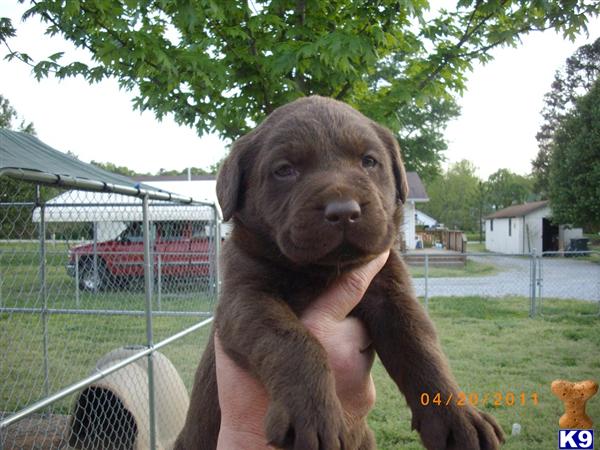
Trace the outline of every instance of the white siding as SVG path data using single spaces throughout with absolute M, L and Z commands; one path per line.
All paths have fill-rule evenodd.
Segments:
M 437 220 L 433 218 L 419 210 L 415 210 L 416 224 L 417 225 L 421 225 L 431 227 L 435 227 L 437 224 Z
M 552 215 L 549 207 L 545 207 L 532 212 L 525 217 L 525 226 L 523 244 L 521 253 L 530 253 L 535 250 L 536 253 L 541 253 L 543 246 L 543 242 L 542 238 L 543 234 L 543 218 L 548 218 Z
M 416 247 L 416 234 L 415 229 L 416 223 L 415 216 L 416 212 L 415 203 L 412 201 L 408 201 L 404 206 L 402 232 L 405 240 L 406 250 L 414 250 Z
M 493 232 L 491 229 L 491 219 L 486 220 L 486 249 L 490 251 L 509 254 L 521 253 L 522 228 L 520 224 L 523 218 L 499 218 L 493 219 Z M 511 232 L 509 236 L 509 223 L 511 228 Z
M 559 229 L 559 243 L 560 249 L 566 249 L 569 244 L 571 239 L 583 238 L 583 230 L 580 228 L 568 228 L 562 225 Z
M 541 253 L 543 249 L 543 218 L 551 218 L 551 208 L 548 206 L 535 211 L 523 217 L 513 217 L 511 221 L 512 231 L 512 236 L 508 235 L 509 218 L 498 218 L 493 220 L 494 231 L 491 230 L 491 219 L 486 219 L 486 250 L 502 253 L 512 253 L 527 254 L 532 252 Z M 562 250 L 569 244 L 570 239 L 582 237 L 582 229 L 578 228 L 569 229 L 562 225 L 559 228 L 559 249 Z

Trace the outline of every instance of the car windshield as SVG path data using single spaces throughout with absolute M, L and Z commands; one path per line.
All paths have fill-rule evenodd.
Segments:
M 155 240 L 157 228 L 161 240 L 166 241 L 173 241 L 182 240 L 188 238 L 191 224 L 191 236 L 196 239 L 201 238 L 207 238 L 211 232 L 210 223 L 207 221 L 163 221 L 159 222 L 151 223 L 151 240 Z M 131 243 L 138 242 L 143 242 L 143 228 L 141 222 L 130 222 L 124 231 L 120 233 L 118 240 Z
M 208 221 L 196 221 L 192 223 L 192 238 L 207 238 L 210 234 L 210 226 Z
M 120 240 L 124 242 L 143 242 L 143 235 L 142 226 L 141 222 L 131 222 L 127 227 L 120 235 Z
M 176 222 L 159 222 L 158 226 L 160 230 L 160 236 L 162 240 L 167 240 L 172 241 L 181 240 L 186 238 L 187 222 L 178 221 Z

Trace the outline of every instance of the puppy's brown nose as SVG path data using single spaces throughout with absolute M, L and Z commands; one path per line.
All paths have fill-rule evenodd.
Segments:
M 324 214 L 326 221 L 332 224 L 343 224 L 355 222 L 359 220 L 361 216 L 361 209 L 359 204 L 354 200 L 349 200 L 345 201 L 333 201 L 327 204 L 325 208 Z

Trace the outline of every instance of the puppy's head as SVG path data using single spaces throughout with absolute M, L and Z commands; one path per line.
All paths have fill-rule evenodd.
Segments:
M 286 258 L 296 264 L 345 265 L 364 261 L 391 247 L 397 233 L 401 217 L 401 204 L 405 202 L 408 188 L 398 145 L 391 133 L 344 103 L 321 97 L 311 97 L 298 100 L 277 109 L 254 130 L 236 141 L 218 176 L 217 193 L 225 221 L 233 217 L 237 226 L 241 226 L 262 239 L 270 240 Z

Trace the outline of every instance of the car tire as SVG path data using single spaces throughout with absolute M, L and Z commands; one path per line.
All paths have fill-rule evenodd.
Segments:
M 98 292 L 106 289 L 108 283 L 107 282 L 108 274 L 104 262 L 98 259 L 96 274 L 94 270 L 94 262 L 92 258 L 83 260 L 80 264 L 79 275 L 79 283 L 80 289 L 90 292 Z

